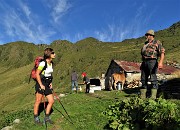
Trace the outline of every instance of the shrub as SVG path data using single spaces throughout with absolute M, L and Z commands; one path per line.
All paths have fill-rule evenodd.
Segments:
M 167 130 L 171 129 L 172 130 L 178 130 L 180 127 L 180 122 L 178 108 L 176 104 L 161 98 L 154 100 L 150 99 L 144 100 L 141 99 L 136 97 L 137 98 L 129 98 L 122 101 L 117 102 L 106 109 L 103 113 L 108 118 L 109 122 L 108 126 L 112 129 L 117 130 L 144 130 L 142 129 L 149 130 L 156 130 L 160 129 Z

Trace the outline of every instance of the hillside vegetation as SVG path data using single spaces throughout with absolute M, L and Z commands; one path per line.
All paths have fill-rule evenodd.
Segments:
M 19 41 L 5 44 L 0 46 L 0 92 L 1 90 L 0 99 L 0 113 L 7 113 L 27 108 L 31 108 L 34 101 L 34 84 L 33 80 L 28 84 L 29 79 L 29 75 L 34 63 L 33 62 L 36 56 L 43 55 L 43 50 L 47 47 L 51 47 L 55 50 L 56 56 L 54 63 L 54 80 L 53 82 L 55 90 L 59 92 L 70 92 L 70 75 L 72 70 L 76 70 L 80 76 L 83 71 L 86 71 L 89 77 L 94 77 L 101 76 L 101 74 L 106 72 L 111 60 L 114 59 L 129 61 L 139 62 L 141 61 L 140 50 L 144 42 L 145 38 L 141 37 L 136 39 L 128 39 L 121 42 L 103 42 L 91 37 L 72 43 L 65 40 L 57 40 L 53 41 L 50 45 L 44 44 L 40 44 L 36 45 L 32 43 L 28 43 L 23 41 Z M 170 27 L 164 30 L 158 31 L 155 38 L 160 40 L 163 44 L 166 50 L 166 56 L 165 61 L 175 61 L 180 63 L 179 54 L 180 56 L 180 22 L 174 24 Z M 81 77 L 79 81 L 81 83 Z

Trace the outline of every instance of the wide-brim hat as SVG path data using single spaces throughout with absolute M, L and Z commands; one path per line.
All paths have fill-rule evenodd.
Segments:
M 145 36 L 150 35 L 155 36 L 154 31 L 155 30 L 148 30 L 145 35 Z

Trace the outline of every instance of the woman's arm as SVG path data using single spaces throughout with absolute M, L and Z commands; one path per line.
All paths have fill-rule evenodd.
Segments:
M 41 74 L 41 70 L 37 69 L 36 72 L 36 79 L 41 88 L 41 89 L 45 90 L 45 87 L 42 83 L 40 75 Z

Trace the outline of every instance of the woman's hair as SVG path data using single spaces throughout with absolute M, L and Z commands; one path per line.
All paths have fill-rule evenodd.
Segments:
M 50 58 L 53 51 L 53 49 L 51 48 L 46 48 L 44 51 L 44 59 L 46 59 Z

